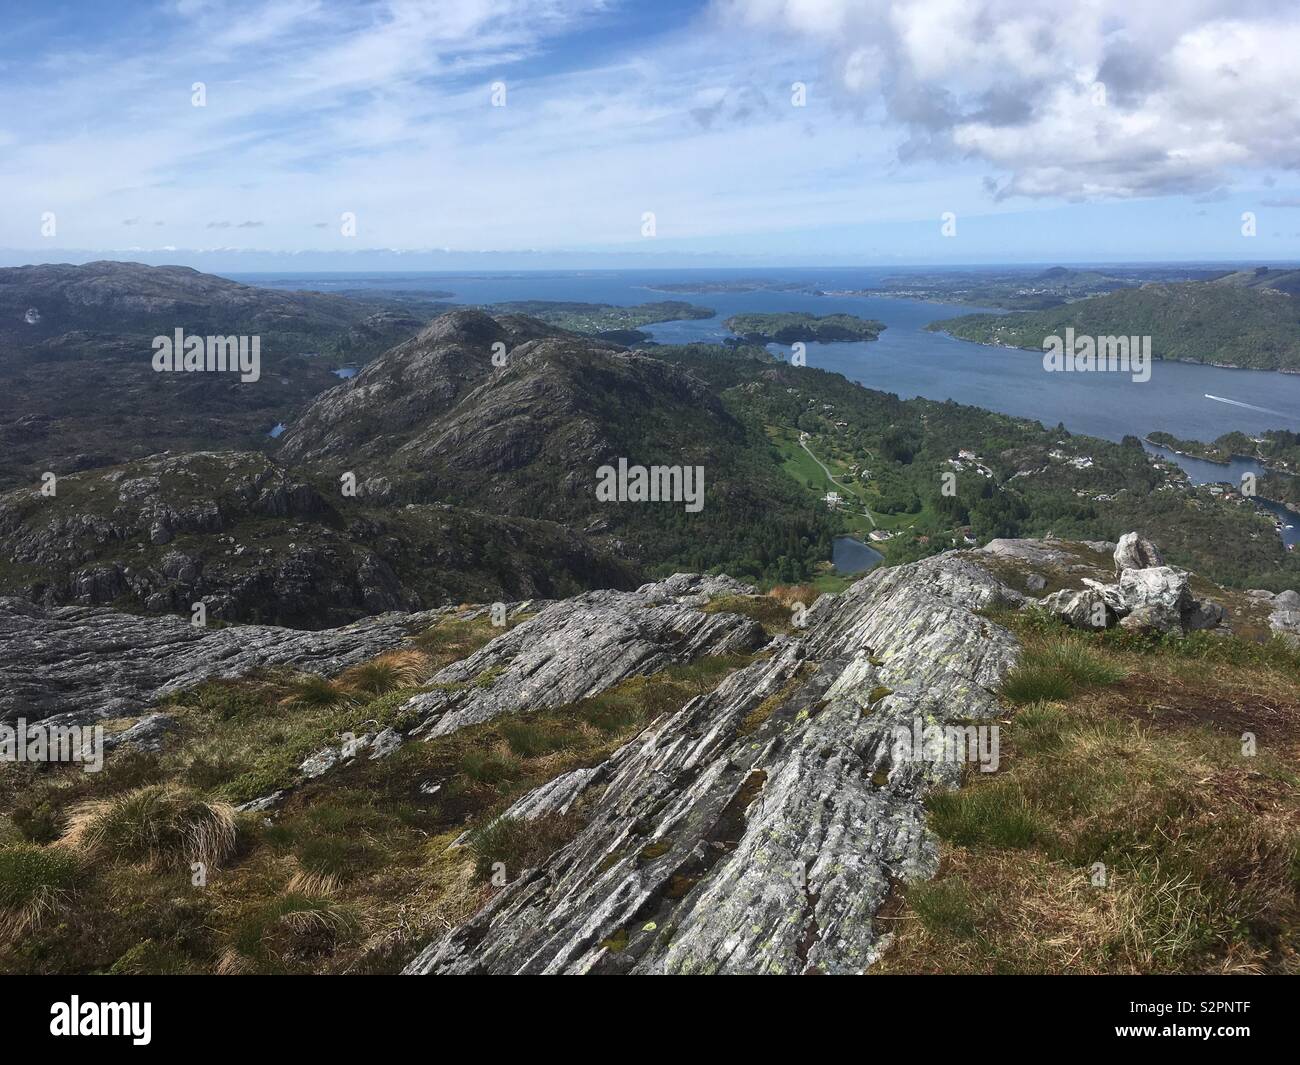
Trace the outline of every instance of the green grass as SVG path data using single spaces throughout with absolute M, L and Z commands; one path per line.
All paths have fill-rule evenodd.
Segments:
M 470 837 L 469 846 L 475 857 L 475 873 L 479 880 L 489 880 L 497 869 L 501 869 L 508 880 L 516 878 L 523 870 L 536 866 L 575 837 L 583 826 L 583 821 L 576 813 L 550 814 L 529 820 L 502 818 L 490 822 L 475 831 Z
M 1065 637 L 1027 646 L 1020 662 L 1006 677 L 1001 687 L 1001 694 L 1008 702 L 1023 704 L 1045 701 L 1060 701 L 1068 699 L 1079 692 L 1116 683 L 1124 678 L 1124 670 L 1114 665 L 1101 653 L 1080 639 Z
M 44 892 L 71 890 L 75 885 L 80 869 L 80 863 L 75 855 L 65 850 L 23 844 L 0 849 L 0 909 L 10 910 L 23 907 Z
M 1293 715 L 1300 704 L 1300 680 L 1295 671 L 1273 667 L 1278 650 L 1233 651 L 1208 675 L 1184 664 L 1200 650 L 1200 640 L 1138 645 L 1120 651 L 1102 635 L 1047 635 L 1021 626 L 1028 642 L 1023 690 L 1041 691 L 1044 674 L 1072 690 L 1066 698 L 1024 704 L 1002 728 L 1003 764 L 997 775 L 970 774 L 962 790 L 932 795 L 927 801 L 928 823 L 942 842 L 939 878 L 905 888 L 906 919 L 890 925 L 899 935 L 878 969 L 883 972 L 1055 973 L 1250 972 L 1295 973 L 1300 964 L 1292 945 L 1300 917 L 1300 835 L 1296 801 L 1300 779 L 1289 744 L 1272 741 L 1254 758 L 1241 755 L 1239 715 L 1257 705 Z
M 1027 848 L 1046 840 L 1050 836 L 1043 822 L 1014 785 L 1007 785 L 1004 778 L 989 786 L 933 795 L 927 803 L 931 826 L 939 837 L 961 847 L 978 845 L 1004 848 Z

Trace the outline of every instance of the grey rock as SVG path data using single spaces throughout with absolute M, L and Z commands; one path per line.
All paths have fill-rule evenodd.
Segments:
M 277 807 L 287 795 L 287 791 L 282 789 L 249 801 L 236 806 L 236 810 L 242 812 L 262 812 L 271 810 Z
M 403 742 L 402 735 L 391 727 L 384 729 L 375 737 L 370 750 L 369 759 L 373 761 L 383 759 L 397 750 Z
M 894 883 L 933 875 L 938 850 L 925 825 L 924 798 L 929 789 L 957 786 L 963 764 L 894 758 L 896 733 L 920 720 L 945 725 L 993 719 L 1000 712 L 994 689 L 1018 656 L 1018 644 L 1008 632 L 972 612 L 978 607 L 1023 599 L 968 558 L 946 555 L 870 574 L 839 597 L 825 596 L 813 606 L 802 638 L 774 640 L 772 657 L 756 660 L 626 744 L 598 767 L 554 781 L 515 804 L 519 817 L 568 807 L 595 788 L 603 789 L 584 830 L 536 869 L 518 872 L 479 914 L 427 947 L 407 968 L 407 973 L 696 973 L 863 972 L 889 940 L 874 916 Z
M 414 696 L 402 709 L 424 718 L 413 733 L 431 738 L 502 715 L 561 705 L 595 695 L 634 675 L 648 675 L 674 663 L 690 662 L 702 656 L 752 651 L 767 641 L 762 628 L 750 619 L 734 613 L 710 613 L 662 599 L 657 585 L 649 593 L 605 591 L 589 593 L 552 604 L 466 658 L 443 669 L 430 680 L 435 690 Z
M 240 677 L 259 667 L 284 665 L 327 676 L 400 645 L 409 633 L 430 626 L 443 612 L 384 614 L 335 629 L 308 631 L 258 625 L 201 628 L 175 617 L 141 617 L 103 608 L 68 606 L 47 609 L 18 598 L 0 596 L 0 643 L 6 652 L 0 658 L 0 719 L 64 717 L 67 723 L 84 723 L 110 717 L 136 716 L 163 697 L 211 678 Z
M 1117 619 L 1116 611 L 1106 603 L 1106 599 L 1095 591 L 1085 590 L 1062 590 L 1043 598 L 1040 602 L 1041 606 L 1059 617 L 1072 627 L 1083 629 L 1104 629 L 1114 624 Z
M 1126 608 L 1130 613 L 1143 608 L 1154 608 L 1177 619 L 1185 609 L 1191 608 L 1193 602 L 1188 586 L 1188 574 L 1167 565 L 1145 568 L 1123 570 L 1120 575 L 1119 588 Z
M 1027 588 L 1031 591 L 1041 591 L 1046 587 L 1047 581 L 1045 576 L 1035 573 L 1027 575 L 1025 582 Z
M 1159 604 L 1154 603 L 1137 607 L 1120 621 L 1120 626 L 1128 631 L 1167 633 L 1180 632 L 1182 628 L 1180 615 Z
M 757 589 L 725 575 L 712 576 L 696 574 L 678 573 L 662 581 L 642 585 L 636 592 L 653 602 L 676 602 L 691 605 L 702 605 L 715 598 L 734 595 L 753 595 Z
M 323 748 L 303 761 L 299 768 L 304 777 L 308 779 L 313 779 L 322 775 L 339 763 L 340 759 L 339 749 L 331 746 Z
M 122 732 L 104 736 L 103 746 L 106 751 L 123 746 L 130 746 L 142 751 L 155 752 L 160 750 L 167 735 L 179 729 L 179 722 L 172 716 L 162 713 L 155 713 L 142 718 L 129 728 Z
M 1105 583 L 1089 578 L 1083 578 L 1082 583 L 1107 605 L 1111 610 L 1118 614 L 1128 609 L 1122 589 L 1118 584 Z
M 1183 628 L 1187 631 L 1196 631 L 1212 629 L 1222 626 L 1226 619 L 1226 611 L 1222 605 L 1208 600 L 1195 601 L 1188 610 L 1184 611 L 1182 619 Z
M 374 738 L 373 734 L 367 733 L 360 736 L 351 736 L 342 744 L 337 753 L 337 761 L 347 761 L 353 759 L 372 744 Z
M 1165 564 L 1162 555 L 1153 543 L 1133 532 L 1122 535 L 1114 551 L 1115 568 L 1117 574 L 1130 569 L 1143 569 L 1153 567 L 1161 567 Z

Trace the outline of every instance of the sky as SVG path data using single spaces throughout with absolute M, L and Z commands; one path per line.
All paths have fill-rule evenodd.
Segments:
M 167 0 L 5 1 L 6 31 L 0 39 L 0 265 L 115 257 L 235 269 L 434 269 L 462 265 L 836 265 L 1123 261 L 1292 261 L 1300 252 L 1300 4 L 1267 0 L 651 0 Z

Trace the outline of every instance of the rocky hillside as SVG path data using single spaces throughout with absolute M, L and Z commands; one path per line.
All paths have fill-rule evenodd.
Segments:
M 995 314 L 975 314 L 934 322 L 928 328 L 980 343 L 1042 351 L 1044 339 L 1072 327 L 1079 336 L 1150 336 L 1153 357 L 1221 366 L 1289 370 L 1300 369 L 1300 348 L 1295 329 L 1300 309 L 1289 285 L 1283 290 L 1255 283 L 1235 283 L 1227 279 L 1174 283 L 1154 283 L 1079 300 L 1045 310 Z
M 6 642 L 3 717 L 57 715 L 60 723 L 105 723 L 112 737 L 104 773 L 0 766 L 0 837 L 33 862 L 44 852 L 76 855 L 99 816 L 111 838 L 112 811 L 143 800 L 185 840 L 185 819 L 219 819 L 231 836 L 204 857 L 213 871 L 203 889 L 179 888 L 192 856 L 164 841 L 145 855 L 125 841 L 15 934 L 15 915 L 0 911 L 0 968 L 134 971 L 500 973 L 855 973 L 889 962 L 899 909 L 942 869 L 949 838 L 933 821 L 941 798 L 1033 750 L 1020 738 L 982 763 L 900 747 L 899 733 L 934 727 L 962 737 L 993 725 L 1013 729 L 1048 626 L 1073 656 L 1068 675 L 1080 684 L 1092 627 L 1120 642 L 1104 654 L 1147 655 L 1182 646 L 1235 663 L 1258 626 L 1291 632 L 1300 613 L 1263 596 L 1225 592 L 1164 564 L 1153 544 L 1128 536 L 1119 544 L 1008 540 L 873 573 L 837 596 L 779 601 L 724 577 L 681 575 L 631 591 L 599 591 L 559 600 L 386 615 L 343 629 L 309 633 L 237 625 L 202 631 L 175 621 L 0 600 Z M 1257 727 L 1264 745 L 1288 733 L 1292 704 L 1275 695 Z M 1042 701 L 1024 720 L 1042 728 Z M 52 685 L 27 679 L 53 667 Z M 1272 801 L 1296 805 L 1284 788 Z
M 0 269 L 0 426 L 6 454 L 0 461 L 0 487 L 33 482 L 46 470 L 59 473 L 115 463 L 168 449 L 255 448 L 269 442 L 268 432 L 317 394 L 337 382 L 333 368 L 362 362 L 416 332 L 439 305 L 261 289 L 182 267 L 152 267 L 134 263 L 98 262 L 79 266 L 56 264 Z M 152 338 L 181 328 L 187 335 L 260 336 L 262 375 L 258 382 L 241 384 L 230 375 L 212 373 L 166 374 L 152 370 Z
M 453 602 L 564 596 L 588 587 L 630 587 L 690 557 L 706 569 L 750 557 L 756 567 L 779 555 L 820 560 L 829 556 L 831 523 L 808 494 L 779 470 L 762 429 L 737 421 L 701 377 L 677 365 L 558 330 L 535 319 L 459 311 L 446 314 L 307 406 L 291 423 L 277 454 L 204 448 L 160 455 L 60 474 L 53 496 L 34 483 L 0 496 L 0 591 L 49 605 L 108 605 L 153 613 L 186 613 L 201 599 L 214 619 L 314 627 L 335 625 L 384 610 L 431 607 Z M 703 511 L 687 514 L 684 502 L 612 506 L 596 498 L 597 469 L 623 458 L 630 464 L 703 467 Z
M 441 504 L 368 505 L 368 485 L 362 481 L 359 498 L 344 497 L 335 485 L 295 473 L 261 455 L 244 452 L 201 452 L 158 456 L 121 466 L 60 477 L 54 498 L 24 488 L 0 497 L 0 537 L 8 560 L 0 565 L 4 591 L 44 604 L 112 605 L 137 611 L 188 615 L 202 601 L 210 618 L 321 628 L 385 611 L 488 598 L 564 595 L 593 585 L 630 586 L 636 582 L 632 567 L 560 525 Z

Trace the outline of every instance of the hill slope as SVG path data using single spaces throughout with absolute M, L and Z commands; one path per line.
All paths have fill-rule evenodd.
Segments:
M 102 262 L 76 266 L 63 264 L 0 269 L 0 422 L 5 450 L 0 460 L 0 488 L 35 482 L 45 470 L 60 473 L 126 461 L 165 449 L 196 450 L 215 447 L 260 448 L 269 442 L 268 432 L 313 396 L 338 382 L 331 369 L 367 359 L 420 329 L 422 305 L 255 288 L 183 267 L 153 267 L 132 263 Z M 187 335 L 260 337 L 261 377 L 245 384 L 229 373 L 157 373 L 152 366 L 154 336 L 173 336 L 178 328 Z
M 972 341 L 1041 351 L 1044 338 L 1073 327 L 1076 334 L 1098 336 L 1151 336 L 1153 357 L 1233 367 L 1300 371 L 1300 302 L 1291 296 L 1266 287 L 1233 283 L 1227 280 L 1148 285 L 1085 299 L 1046 310 L 1003 315 L 975 314 L 933 322 L 928 328 Z

